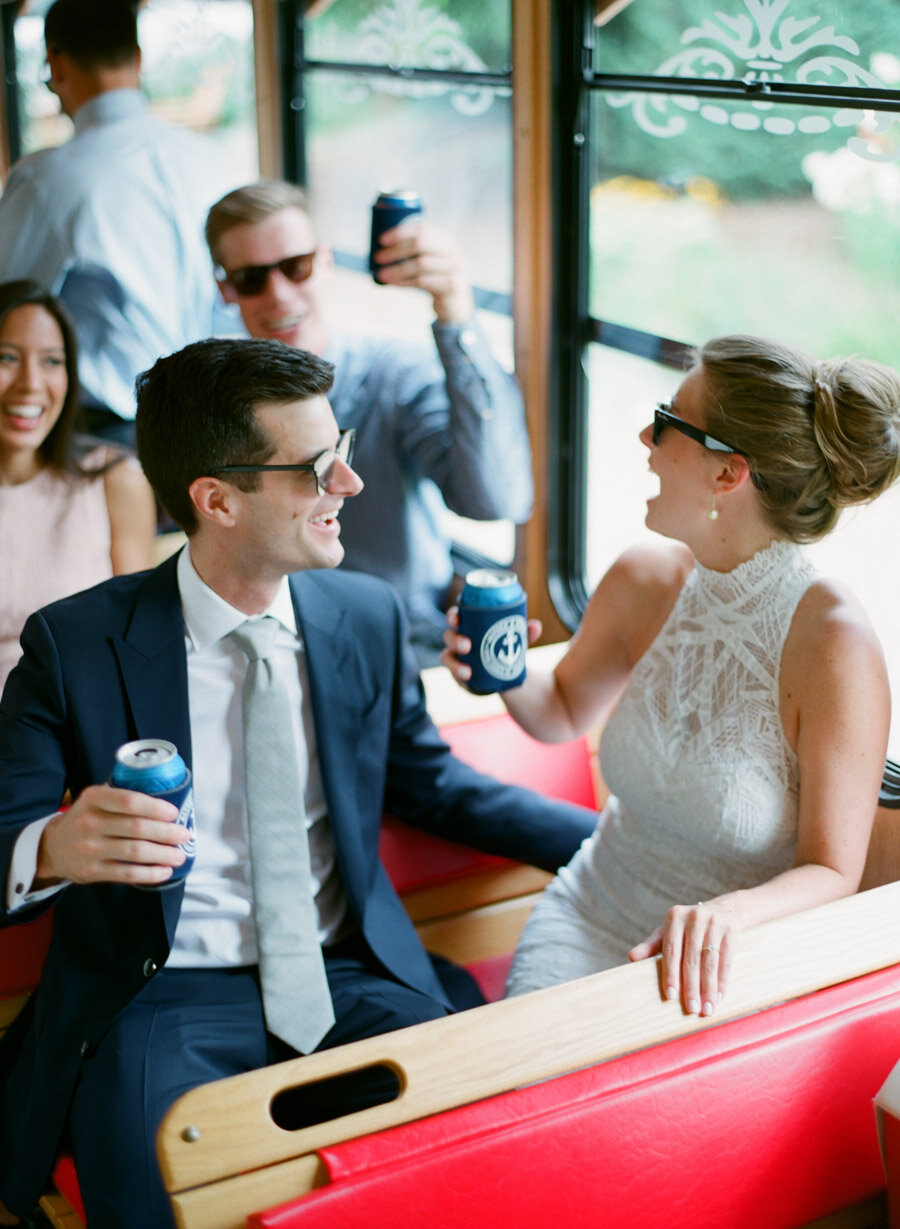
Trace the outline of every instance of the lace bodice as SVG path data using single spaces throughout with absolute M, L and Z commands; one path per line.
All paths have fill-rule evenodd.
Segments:
M 796 545 L 778 541 L 729 573 L 717 573 L 695 565 L 664 627 L 633 672 L 628 687 L 606 727 L 601 746 L 601 765 L 605 781 L 622 803 L 651 819 L 657 832 L 674 827 L 680 843 L 693 828 L 706 841 L 712 831 L 725 830 L 737 853 L 759 855 L 793 836 L 797 787 L 796 757 L 785 739 L 779 713 L 780 659 L 793 614 L 814 573 Z
M 778 703 L 781 655 L 795 609 L 816 574 L 798 546 L 777 541 L 726 575 L 695 565 L 659 635 L 633 671 L 627 687 L 606 726 L 601 742 L 601 769 L 612 795 L 596 831 L 550 888 L 550 914 L 554 895 L 584 930 L 583 946 L 589 966 L 568 975 L 576 977 L 625 960 L 630 947 L 657 928 L 671 904 L 692 902 L 760 883 L 790 866 L 797 838 L 798 762 L 783 733 Z M 525 940 L 517 965 L 525 964 L 524 947 L 534 946 L 540 922 Z M 561 979 L 548 973 L 537 984 Z

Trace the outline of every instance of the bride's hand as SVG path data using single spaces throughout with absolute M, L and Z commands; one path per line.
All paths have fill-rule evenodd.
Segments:
M 472 652 L 472 642 L 458 632 L 459 614 L 457 606 L 451 606 L 446 613 L 447 626 L 443 634 L 445 647 L 441 652 L 440 661 L 450 672 L 459 684 L 464 687 L 472 675 L 471 667 L 460 660 L 461 656 Z M 542 622 L 536 619 L 527 619 L 528 645 L 533 645 L 540 637 L 542 630 Z
M 664 924 L 628 953 L 630 960 L 634 961 L 662 954 L 662 984 L 664 997 L 670 1000 L 680 1000 L 686 1013 L 708 1016 L 714 1012 L 725 993 L 732 963 L 735 940 L 740 928 L 732 907 L 724 901 L 714 900 L 692 906 L 676 906 L 669 910 Z

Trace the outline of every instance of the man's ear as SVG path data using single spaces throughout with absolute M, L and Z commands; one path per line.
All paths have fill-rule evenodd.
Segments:
M 216 477 L 199 477 L 190 484 L 188 493 L 196 509 L 199 521 L 210 521 L 220 526 L 226 527 L 234 524 L 235 517 L 234 500 L 234 489 Z
M 326 243 L 319 243 L 315 249 L 316 254 L 315 267 L 316 274 L 322 274 L 332 270 L 334 266 L 334 256 L 332 247 Z
M 222 299 L 227 303 L 237 303 L 239 297 L 235 289 L 227 279 L 221 278 L 217 278 L 217 285 Z
M 48 48 L 46 50 L 46 61 L 50 71 L 51 79 L 50 84 L 54 86 L 65 83 L 67 73 L 67 69 L 70 62 L 67 56 L 63 52 Z

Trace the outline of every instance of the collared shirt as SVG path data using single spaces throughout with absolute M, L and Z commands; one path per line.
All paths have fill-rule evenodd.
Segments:
M 248 659 L 228 635 L 248 618 L 222 599 L 199 578 L 192 564 L 189 549 L 183 550 L 176 565 L 185 623 L 197 850 L 195 863 L 186 879 L 184 897 L 168 966 L 194 967 L 253 964 L 257 958 L 246 812 L 243 750 L 242 689 Z M 267 612 L 281 624 L 275 645 L 276 666 L 289 691 L 299 763 L 305 769 L 304 796 L 313 880 L 323 943 L 343 936 L 346 903 L 336 867 L 334 847 L 320 775 L 303 647 L 298 631 L 287 578 Z
M 521 395 L 513 378 L 497 363 L 479 326 L 473 321 L 463 327 L 436 322 L 433 326 L 435 345 L 334 335 L 324 356 L 335 365 L 335 381 L 329 396 L 339 427 L 357 429 L 353 466 L 367 485 L 360 495 L 344 503 L 341 513 L 344 566 L 380 576 L 399 592 L 413 625 L 431 625 L 439 644 L 445 625 L 442 602 L 453 575 L 449 540 L 441 522 L 444 508 L 476 520 L 510 519 L 520 523 L 530 516 L 533 492 L 530 450 Z
M 88 400 L 105 406 L 127 419 L 134 419 L 134 379 L 161 357 L 193 341 L 236 328 L 237 315 L 220 304 L 203 230 L 209 206 L 239 181 L 210 140 L 156 118 L 140 90 L 125 89 L 104 92 L 77 109 L 73 137 L 63 145 L 23 157 L 12 169 L 0 203 L 0 281 L 31 277 L 62 298 L 75 320 L 79 343 L 79 374 Z
M 245 797 L 243 748 L 242 689 L 248 659 L 228 636 L 248 618 L 221 598 L 200 579 L 185 548 L 177 560 L 177 576 L 185 625 L 197 855 L 186 881 L 183 902 L 168 963 L 169 967 L 228 967 L 257 963 Z M 324 944 L 344 939 L 352 925 L 338 871 L 319 767 L 303 645 L 299 636 L 288 582 L 286 577 L 267 612 L 281 624 L 275 646 L 276 661 L 289 692 L 299 763 L 305 771 L 304 797 L 314 893 L 319 916 L 319 936 Z M 66 884 L 24 895 L 15 890 L 16 883 L 30 884 L 34 877 L 39 839 L 48 818 L 30 824 L 17 839 L 7 882 L 7 906 L 14 910 L 61 891 Z

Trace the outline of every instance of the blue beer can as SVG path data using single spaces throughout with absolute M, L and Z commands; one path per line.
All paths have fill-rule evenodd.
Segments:
M 194 862 L 197 847 L 192 788 L 192 775 L 172 742 L 161 739 L 145 739 L 126 743 L 118 749 L 110 783 L 116 787 L 133 790 L 164 799 L 177 807 L 178 813 L 175 820 L 189 831 L 189 839 L 180 846 L 186 856 L 184 864 L 174 868 L 171 877 L 163 883 L 154 887 L 167 888 L 181 881 L 188 873 Z
M 471 667 L 472 675 L 466 686 L 475 694 L 489 694 L 518 686 L 525 680 L 527 644 L 526 595 L 514 572 L 485 568 L 468 572 L 458 603 L 459 629 L 472 643 L 472 650 L 459 658 Z
M 382 233 L 400 224 L 406 220 L 422 213 L 422 204 L 417 192 L 410 190 L 398 190 L 379 194 L 372 207 L 371 233 L 369 263 L 370 272 L 377 281 L 378 270 L 386 266 L 376 264 L 374 256 L 379 246 Z

